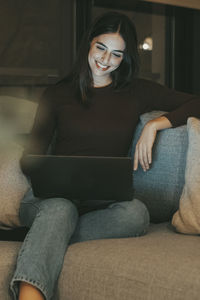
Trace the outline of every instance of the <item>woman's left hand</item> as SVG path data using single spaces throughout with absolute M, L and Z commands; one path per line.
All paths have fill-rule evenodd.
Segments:
M 162 116 L 160 117 L 152 120 L 147 123 L 144 127 L 140 137 L 136 145 L 134 157 L 134 170 L 135 172 L 138 168 L 138 164 L 139 162 L 142 167 L 145 172 L 149 169 L 150 165 L 152 162 L 152 152 L 153 144 L 154 144 L 157 133 L 157 131 L 163 129 L 172 127 L 172 125 L 169 120 L 166 117 Z
M 136 145 L 134 157 L 134 170 L 137 170 L 139 162 L 143 169 L 145 171 L 147 171 L 149 168 L 150 163 L 151 165 L 152 159 L 152 148 L 156 137 L 157 131 L 157 130 L 154 123 L 150 121 L 144 127 L 140 137 Z

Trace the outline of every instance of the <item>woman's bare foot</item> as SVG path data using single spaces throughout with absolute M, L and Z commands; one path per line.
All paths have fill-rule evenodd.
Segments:
M 30 284 L 25 282 L 21 282 L 20 285 L 19 296 L 19 300 L 45 300 L 44 296 L 43 295 L 37 288 Z

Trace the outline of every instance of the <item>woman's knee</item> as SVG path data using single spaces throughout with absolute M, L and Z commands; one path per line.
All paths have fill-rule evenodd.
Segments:
M 138 236 L 142 235 L 146 233 L 148 229 L 150 221 L 150 218 L 148 210 L 144 203 L 137 199 L 133 199 L 132 201 L 126 201 L 118 203 L 113 204 L 109 207 L 113 209 L 114 207 L 116 216 L 119 220 L 121 226 L 124 227 L 126 232 L 127 232 L 127 236 Z
M 55 220 L 62 223 L 65 222 L 72 220 L 77 220 L 78 216 L 78 212 L 76 207 L 70 200 L 63 198 L 48 198 L 50 199 L 41 200 L 40 207 L 40 214 L 44 215 L 52 221 Z

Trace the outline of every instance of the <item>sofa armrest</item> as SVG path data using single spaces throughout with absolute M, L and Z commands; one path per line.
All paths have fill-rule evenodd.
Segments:
M 133 173 L 133 178 L 134 196 L 145 203 L 149 211 L 152 222 L 162 222 L 167 221 L 171 218 L 173 214 L 178 208 L 180 196 L 184 185 L 184 178 L 188 140 L 186 125 L 175 128 L 166 129 L 158 132 L 154 146 L 152 155 L 153 159 L 151 167 L 147 172 L 144 172 L 140 166 L 137 171 Z M 136 129 L 130 153 L 131 157 L 134 155 L 134 151 L 137 141 L 146 122 L 165 113 L 166 112 L 154 111 L 153 112 L 147 113 L 141 116 L 141 120 Z

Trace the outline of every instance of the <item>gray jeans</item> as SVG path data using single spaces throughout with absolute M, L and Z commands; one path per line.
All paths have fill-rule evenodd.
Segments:
M 28 282 L 39 289 L 47 300 L 52 299 L 54 291 L 62 266 L 65 254 L 68 246 L 73 243 L 90 240 L 110 238 L 122 238 L 139 236 L 145 234 L 149 225 L 149 214 L 145 205 L 140 201 L 136 199 L 128 201 L 113 203 L 106 208 L 91 211 L 79 216 L 77 208 L 71 201 L 61 198 L 53 198 L 42 200 L 34 197 L 31 188 L 25 196 L 21 203 L 20 210 L 20 219 L 22 224 L 30 228 L 19 252 L 17 262 L 16 269 L 10 284 L 11 291 L 15 300 L 18 298 L 19 288 L 19 282 L 22 281 Z

